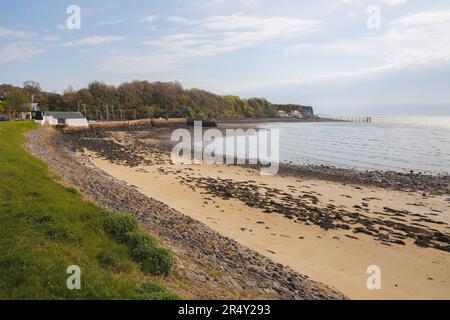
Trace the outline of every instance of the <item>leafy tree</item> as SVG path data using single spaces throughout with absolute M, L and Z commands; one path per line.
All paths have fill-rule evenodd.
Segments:
M 95 111 L 96 118 L 100 120 L 113 120 L 118 119 L 119 109 L 119 102 L 116 88 L 101 82 L 94 82 L 88 85 L 88 89 L 92 98 L 91 101 L 92 106 Z
M 59 111 L 61 103 L 61 96 L 58 94 L 49 94 L 47 100 L 47 110 L 52 111 Z
M 92 115 L 96 114 L 94 109 L 92 105 L 92 96 L 89 90 L 85 88 L 84 88 L 78 91 L 78 97 L 80 104 L 80 111 L 86 116 L 88 120 L 92 120 L 96 118 Z
M 78 92 L 74 90 L 70 85 L 64 92 L 64 93 L 61 98 L 61 102 L 60 100 L 61 105 L 60 109 L 63 111 L 72 111 L 77 110 L 78 112 L 79 102 L 79 96 Z
M 207 91 L 195 88 L 185 90 L 179 82 L 159 82 L 137 81 L 122 84 L 116 87 L 98 81 L 89 84 L 87 88 L 76 91 L 69 87 L 63 94 L 42 92 L 39 83 L 34 81 L 28 81 L 23 84 L 28 97 L 34 96 L 34 101 L 39 103 L 41 110 L 64 111 L 79 111 L 83 113 L 91 120 L 121 120 L 154 117 L 165 117 L 217 118 L 274 117 L 277 109 L 284 108 L 288 111 L 299 107 L 293 105 L 275 106 L 265 99 L 257 98 L 245 99 L 235 96 L 220 96 Z M 18 89 L 10 85 L 0 85 L 0 91 L 8 96 L 11 91 Z
M 188 107 L 187 110 L 187 116 L 190 118 L 194 117 L 195 114 L 194 110 L 190 107 Z
M 18 88 L 14 88 L 16 89 L 11 90 L 7 96 L 5 103 L 6 105 L 6 109 L 9 111 L 25 111 L 24 107 L 28 100 L 26 96 L 22 90 Z

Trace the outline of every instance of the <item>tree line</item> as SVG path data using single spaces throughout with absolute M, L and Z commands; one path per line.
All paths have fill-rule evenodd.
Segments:
M 41 111 L 81 111 L 89 120 L 110 121 L 168 117 L 181 117 L 211 119 L 226 118 L 255 118 L 272 117 L 276 116 L 276 110 L 270 102 L 263 98 L 255 98 L 245 99 L 235 96 L 222 96 L 199 89 L 184 89 L 179 82 L 159 82 L 135 81 L 115 86 L 96 81 L 89 84 L 87 88 L 76 91 L 70 87 L 61 94 L 42 91 L 38 82 L 32 81 L 26 81 L 22 88 L 6 85 L 0 85 L 0 112 L 23 111 L 32 100 L 39 105 Z

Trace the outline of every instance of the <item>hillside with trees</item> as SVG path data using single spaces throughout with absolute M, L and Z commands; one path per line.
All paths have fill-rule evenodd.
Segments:
M 276 110 L 270 102 L 263 98 L 242 99 L 236 96 L 222 96 L 199 89 L 184 89 L 179 82 L 159 82 L 137 81 L 122 84 L 117 87 L 100 82 L 90 83 L 87 88 L 76 91 L 70 87 L 61 94 L 45 92 L 41 90 L 39 83 L 32 81 L 26 81 L 22 89 L 8 85 L 0 85 L 0 94 L 4 94 L 2 108 L 6 111 L 23 111 L 24 98 L 30 103 L 32 96 L 34 102 L 38 103 L 41 111 L 80 111 L 90 120 L 126 120 L 146 118 L 173 117 L 208 118 L 267 118 L 276 116 Z

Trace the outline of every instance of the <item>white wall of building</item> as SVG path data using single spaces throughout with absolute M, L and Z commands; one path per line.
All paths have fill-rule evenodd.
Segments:
M 87 119 L 66 119 L 66 121 L 65 121 L 67 126 L 76 127 L 88 127 L 88 123 Z
M 43 123 L 44 121 L 44 125 L 58 125 L 58 120 L 55 118 L 51 116 L 44 116 L 43 119 L 44 117 Z
M 65 124 L 66 126 L 77 127 L 88 127 L 89 125 L 87 119 L 83 118 L 85 119 L 67 119 L 65 120 Z M 54 126 L 58 125 L 58 119 L 57 119 L 52 116 L 45 116 L 44 115 L 43 120 L 37 120 L 36 122 L 40 123 L 41 125 L 45 125 Z

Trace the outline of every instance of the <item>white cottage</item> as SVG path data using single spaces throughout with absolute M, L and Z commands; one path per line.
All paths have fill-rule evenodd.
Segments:
M 42 115 L 42 120 L 36 120 L 43 125 L 57 126 L 84 127 L 88 127 L 89 125 L 87 119 L 79 112 L 44 112 L 43 117 Z
M 283 118 L 287 116 L 286 112 L 282 110 L 278 110 L 277 112 L 277 116 L 281 118 Z
M 294 111 L 293 112 L 293 117 L 295 117 L 301 119 L 303 118 L 303 116 L 301 112 L 296 110 Z

